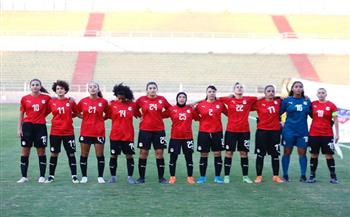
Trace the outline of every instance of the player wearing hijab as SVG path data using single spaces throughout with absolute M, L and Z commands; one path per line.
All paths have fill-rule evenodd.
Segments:
M 195 182 L 192 176 L 193 174 L 193 160 L 192 156 L 194 148 L 193 136 L 192 129 L 192 120 L 198 120 L 198 116 L 191 106 L 186 104 L 187 100 L 187 95 L 183 92 L 179 92 L 176 97 L 176 105 L 170 107 L 167 111 L 166 117 L 170 117 L 172 121 L 171 134 L 168 151 L 170 155 L 169 167 L 170 175 L 169 183 L 173 185 L 176 181 L 175 173 L 176 169 L 176 164 L 178 157 L 182 150 L 185 157 L 187 169 L 187 182 L 190 184 L 194 184 Z

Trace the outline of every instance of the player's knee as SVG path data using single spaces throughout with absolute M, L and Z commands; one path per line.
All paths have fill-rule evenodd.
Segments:
M 45 154 L 45 148 L 37 148 L 37 152 L 38 156 L 44 156 Z
M 162 159 L 163 157 L 163 150 L 161 149 L 159 149 L 155 151 L 155 155 L 157 159 Z
M 219 151 L 215 152 L 213 152 L 215 158 L 216 157 L 221 157 L 221 152 Z
M 202 152 L 201 155 L 201 157 L 203 157 L 207 158 L 209 154 L 210 153 Z
M 248 153 L 246 152 L 240 152 L 240 157 L 242 158 L 246 158 L 248 155 Z
M 132 159 L 134 157 L 131 155 L 126 155 L 126 159 Z
M 333 159 L 333 155 L 329 154 L 326 154 L 325 157 L 327 160 Z
M 311 154 L 311 158 L 318 158 L 319 154 Z
M 225 157 L 232 158 L 233 154 L 233 152 L 231 151 L 226 151 L 225 153 Z
M 148 155 L 148 150 L 141 149 L 140 152 L 140 158 L 143 159 L 147 159 Z

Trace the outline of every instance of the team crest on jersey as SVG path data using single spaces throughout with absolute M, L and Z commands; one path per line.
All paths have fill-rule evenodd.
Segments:
M 244 105 L 248 103 L 247 102 L 246 100 L 242 100 L 244 101 L 242 102 Z
M 185 112 L 190 113 L 190 110 L 189 109 Z
M 26 100 L 27 103 L 31 103 L 31 101 L 30 100 Z
M 307 105 L 307 102 L 305 101 L 302 103 L 305 105 Z
M 275 100 L 274 103 L 276 105 L 279 103 Z
M 236 103 L 235 100 L 230 101 L 234 104 Z
M 68 103 L 65 104 L 67 105 L 65 106 L 70 107 L 70 104 Z
M 162 100 L 159 100 L 159 104 L 162 104 L 163 103 Z
M 44 100 L 41 101 L 43 105 L 44 104 L 47 102 Z
M 102 103 L 98 103 L 98 106 L 101 107 L 102 107 Z
M 132 107 L 128 107 L 128 110 L 131 111 L 132 111 Z
M 330 111 L 330 107 L 327 106 L 325 109 L 326 111 Z
M 267 105 L 263 103 L 262 106 L 265 107 Z
M 221 107 L 218 105 L 216 105 L 216 108 L 219 109 Z

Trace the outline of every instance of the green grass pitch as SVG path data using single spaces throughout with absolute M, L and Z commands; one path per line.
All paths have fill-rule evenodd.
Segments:
M 15 137 L 19 110 L 19 105 L 7 105 L 1 104 L 1 136 L 0 155 L 1 177 L 1 211 L 0 216 L 163 216 L 350 216 L 350 149 L 343 149 L 345 158 L 342 160 L 336 155 L 336 169 L 340 184 L 336 185 L 329 184 L 328 170 L 323 156 L 319 159 L 318 176 L 318 182 L 314 184 L 307 184 L 299 183 L 299 166 L 297 156 L 294 152 L 290 167 L 290 175 L 293 182 L 280 184 L 271 183 L 271 172 L 270 157 L 266 157 L 263 175 L 265 181 L 261 184 L 243 184 L 241 180 L 241 172 L 238 154 L 235 154 L 231 171 L 231 184 L 219 185 L 213 183 L 213 156 L 209 157 L 208 180 L 205 185 L 186 185 L 186 171 L 183 156 L 179 156 L 177 171 L 177 183 L 173 185 L 160 185 L 157 180 L 154 152 L 151 150 L 146 173 L 146 185 L 127 185 L 126 180 L 126 163 L 123 155 L 118 158 L 118 182 L 114 184 L 97 184 L 97 170 L 94 149 L 91 150 L 88 166 L 89 184 L 72 184 L 66 155 L 63 151 L 59 158 L 54 183 L 48 184 L 38 184 L 37 179 L 39 174 L 37 154 L 33 149 L 31 154 L 28 175 L 30 181 L 24 185 L 15 183 L 20 177 L 19 161 L 20 157 L 20 148 L 19 139 Z M 255 179 L 255 156 L 251 151 L 249 159 L 250 168 L 249 173 L 251 178 Z M 109 158 L 109 143 L 107 141 L 105 151 L 106 160 L 105 179 L 109 178 L 108 162 Z M 194 176 L 199 177 L 198 161 L 200 155 L 195 151 L 194 158 Z M 252 151 L 254 146 L 255 123 L 251 120 L 252 137 Z M 166 120 L 167 138 L 169 138 L 170 121 Z M 135 160 L 135 176 L 137 179 L 137 154 Z M 194 124 L 195 135 L 199 125 Z M 75 126 L 79 127 L 79 121 L 75 119 Z M 168 166 L 164 174 L 169 177 Z M 79 145 L 76 157 L 79 159 Z M 169 157 L 166 153 L 165 158 L 167 163 Z M 106 128 L 110 127 L 109 120 Z M 49 157 L 49 148 L 46 153 Z M 77 128 L 76 137 L 79 133 Z M 80 167 L 78 173 L 80 177 Z

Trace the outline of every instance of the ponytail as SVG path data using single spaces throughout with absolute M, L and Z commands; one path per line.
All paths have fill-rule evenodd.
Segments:
M 101 98 L 103 98 L 103 95 L 101 91 L 99 89 L 97 95 L 97 96 Z

